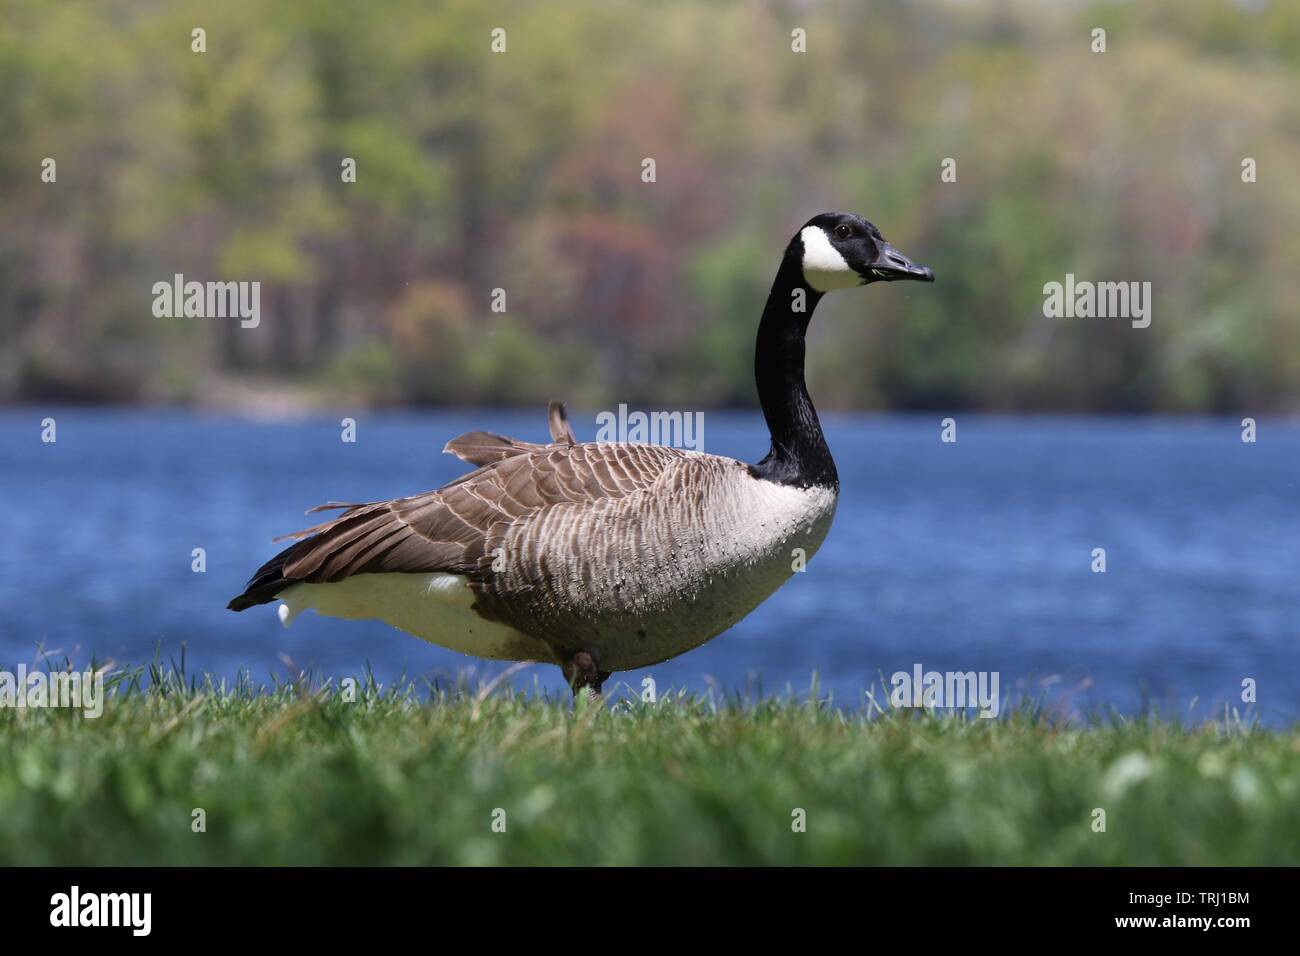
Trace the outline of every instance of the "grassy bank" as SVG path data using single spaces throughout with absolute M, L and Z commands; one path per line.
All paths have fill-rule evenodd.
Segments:
M 361 691 L 353 703 L 328 690 L 227 688 L 172 679 L 147 692 L 123 679 L 98 720 L 67 711 L 0 709 L 0 863 L 208 863 L 458 863 L 772 863 L 1213 864 L 1300 863 L 1300 731 L 1268 732 L 1233 721 L 1188 729 L 1150 720 L 1063 726 L 1027 708 L 994 722 L 896 712 L 868 718 L 789 699 L 746 706 L 672 694 L 650 706 L 629 695 L 572 711 L 567 704 L 496 691 L 426 694 Z M 796 808 L 806 812 L 806 832 L 792 832 Z M 207 832 L 194 832 L 195 809 L 204 810 Z M 1105 810 L 1105 832 L 1093 832 L 1096 808 Z M 505 833 L 492 830 L 496 810 L 504 810 Z

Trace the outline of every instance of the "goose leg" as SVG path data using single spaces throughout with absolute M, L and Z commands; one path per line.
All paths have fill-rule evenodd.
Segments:
M 599 670 L 595 657 L 591 652 L 583 650 L 572 653 L 560 667 L 576 698 L 580 690 L 585 687 L 592 697 L 600 697 L 602 684 L 610 676 L 611 672 Z

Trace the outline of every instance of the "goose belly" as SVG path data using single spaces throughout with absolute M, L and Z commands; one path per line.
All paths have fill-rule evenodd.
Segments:
M 346 619 L 377 619 L 431 643 L 465 654 L 491 659 L 552 661 L 547 645 L 504 624 L 483 619 L 472 607 L 474 596 L 464 576 L 437 572 L 433 573 L 386 573 L 364 574 L 327 584 L 299 583 L 281 593 L 280 621 L 287 627 L 299 613 L 310 608 L 323 615 Z
M 726 484 L 695 495 L 624 498 L 571 516 L 574 526 L 543 537 L 530 555 L 521 547 L 505 550 L 529 571 L 515 577 L 509 600 L 515 611 L 524 603 L 524 616 L 509 619 L 532 633 L 544 633 L 558 645 L 596 649 L 601 670 L 627 670 L 662 662 L 700 645 L 738 622 L 795 573 L 795 568 L 815 554 L 826 536 L 835 510 L 836 492 L 825 488 L 800 489 L 756 479 L 743 472 L 729 474 Z M 582 541 L 580 554 L 564 546 L 565 541 Z

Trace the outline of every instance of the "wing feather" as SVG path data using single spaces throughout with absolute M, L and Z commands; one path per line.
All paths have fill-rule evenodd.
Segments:
M 484 466 L 496 463 L 506 458 L 544 450 L 557 445 L 567 446 L 576 444 L 576 439 L 568 420 L 565 404 L 553 400 L 548 407 L 548 426 L 552 442 L 550 446 L 521 440 L 486 431 L 476 431 L 465 433 L 447 442 L 443 450 L 477 466 Z M 332 502 L 312 510 L 326 510 L 336 507 L 356 507 Z

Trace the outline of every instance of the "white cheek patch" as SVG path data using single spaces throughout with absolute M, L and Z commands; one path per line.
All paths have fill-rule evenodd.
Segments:
M 804 251 L 802 268 L 805 279 L 812 288 L 820 292 L 824 292 L 861 285 L 863 278 L 851 268 L 841 253 L 834 248 L 826 234 L 819 226 L 807 226 L 800 233 Z

